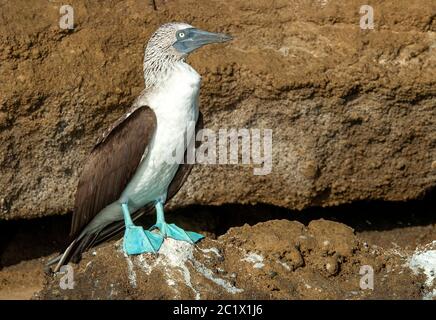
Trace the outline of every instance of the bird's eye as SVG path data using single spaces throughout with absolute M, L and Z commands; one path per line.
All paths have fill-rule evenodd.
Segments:
M 184 38 L 185 37 L 185 33 L 183 32 L 179 32 L 179 34 L 178 34 L 180 38 Z

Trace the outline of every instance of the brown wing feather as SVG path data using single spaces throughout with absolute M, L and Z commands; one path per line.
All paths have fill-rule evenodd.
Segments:
M 74 212 L 71 229 L 71 236 L 75 236 L 105 207 L 118 199 L 129 181 L 135 172 L 148 145 L 153 136 L 156 126 L 156 118 L 154 113 L 148 106 L 142 106 L 133 108 L 124 116 L 114 123 L 114 124 L 103 136 L 97 143 L 90 155 L 84 167 L 80 178 L 76 195 Z

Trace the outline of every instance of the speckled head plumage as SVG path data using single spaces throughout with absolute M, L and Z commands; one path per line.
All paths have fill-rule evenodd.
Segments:
M 146 88 L 151 86 L 164 77 L 165 74 L 176 64 L 184 61 L 188 54 L 196 49 L 208 44 L 228 41 L 232 39 L 230 36 L 224 34 L 207 32 L 196 28 L 186 23 L 173 22 L 164 24 L 157 29 L 151 37 L 146 47 L 145 51 L 143 69 Z
M 155 60 L 170 61 L 175 62 L 183 59 L 187 56 L 182 53 L 177 51 L 177 49 L 173 47 L 174 44 L 177 40 L 177 31 L 190 28 L 194 28 L 190 25 L 185 23 L 167 23 L 158 28 L 151 37 L 146 47 L 145 52 L 144 61 L 144 65 L 149 62 Z

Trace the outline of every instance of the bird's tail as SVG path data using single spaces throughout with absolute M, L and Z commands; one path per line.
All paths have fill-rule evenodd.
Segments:
M 70 262 L 76 263 L 80 261 L 83 252 L 115 235 L 123 229 L 124 225 L 122 222 L 122 214 L 120 205 L 116 203 L 113 203 L 104 208 L 80 233 L 79 235 L 72 239 L 68 247 L 64 250 L 62 254 L 50 260 L 45 266 L 49 267 L 56 264 L 52 272 L 58 272 L 61 266 Z
M 56 263 L 56 265 L 52 271 L 57 273 L 61 267 L 69 262 L 78 263 L 82 257 L 82 253 L 86 251 L 92 247 L 97 245 L 118 235 L 125 228 L 121 206 L 117 203 L 113 203 L 104 208 L 83 230 L 77 237 L 73 239 L 63 253 L 47 262 L 46 267 L 49 268 Z M 135 212 L 132 216 L 132 221 L 136 220 L 145 213 L 153 212 L 155 206 L 151 205 L 148 205 L 142 209 Z

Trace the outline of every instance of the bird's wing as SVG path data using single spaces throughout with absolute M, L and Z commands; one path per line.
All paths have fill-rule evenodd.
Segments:
M 193 166 L 193 164 L 186 163 L 187 155 L 187 150 L 185 150 L 184 163 L 180 165 L 175 175 L 168 188 L 167 195 L 167 203 L 173 197 L 174 197 L 181 187 L 182 187 L 189 175 Z M 87 244 L 82 250 L 85 250 L 92 246 L 95 246 L 103 242 L 113 238 L 117 236 L 124 228 L 124 220 L 119 221 L 115 221 L 109 225 L 99 232 L 98 236 Z M 144 207 L 137 211 L 132 214 L 133 221 L 139 219 L 142 215 L 147 214 L 151 214 L 155 212 L 154 203 L 147 203 Z M 196 136 L 199 130 L 203 129 L 203 116 L 200 112 L 195 127 L 195 134 Z M 72 260 L 74 261 L 78 261 L 80 255 L 76 255 Z M 201 142 L 195 142 L 195 148 L 197 148 Z
M 187 164 L 187 150 L 185 150 L 184 159 L 184 163 L 179 165 L 178 169 L 167 191 L 167 202 L 177 193 L 182 186 L 186 180 L 194 164 Z M 119 221 L 115 221 L 109 225 L 104 228 L 93 241 L 86 245 L 91 246 L 96 245 L 114 237 L 121 231 L 124 229 L 124 220 Z M 137 211 L 132 214 L 133 221 L 137 220 L 140 217 L 145 214 L 151 214 L 155 212 L 154 203 L 147 203 L 144 207 Z M 203 127 L 203 118 L 200 112 L 197 121 L 195 131 L 195 136 Z M 200 142 L 195 142 L 195 147 L 198 148 Z
M 153 111 L 147 106 L 135 106 L 111 126 L 98 141 L 91 153 L 82 171 L 75 198 L 75 208 L 71 228 L 71 236 L 76 237 L 82 230 L 103 208 L 117 200 L 134 174 L 154 134 L 156 127 L 156 117 Z

